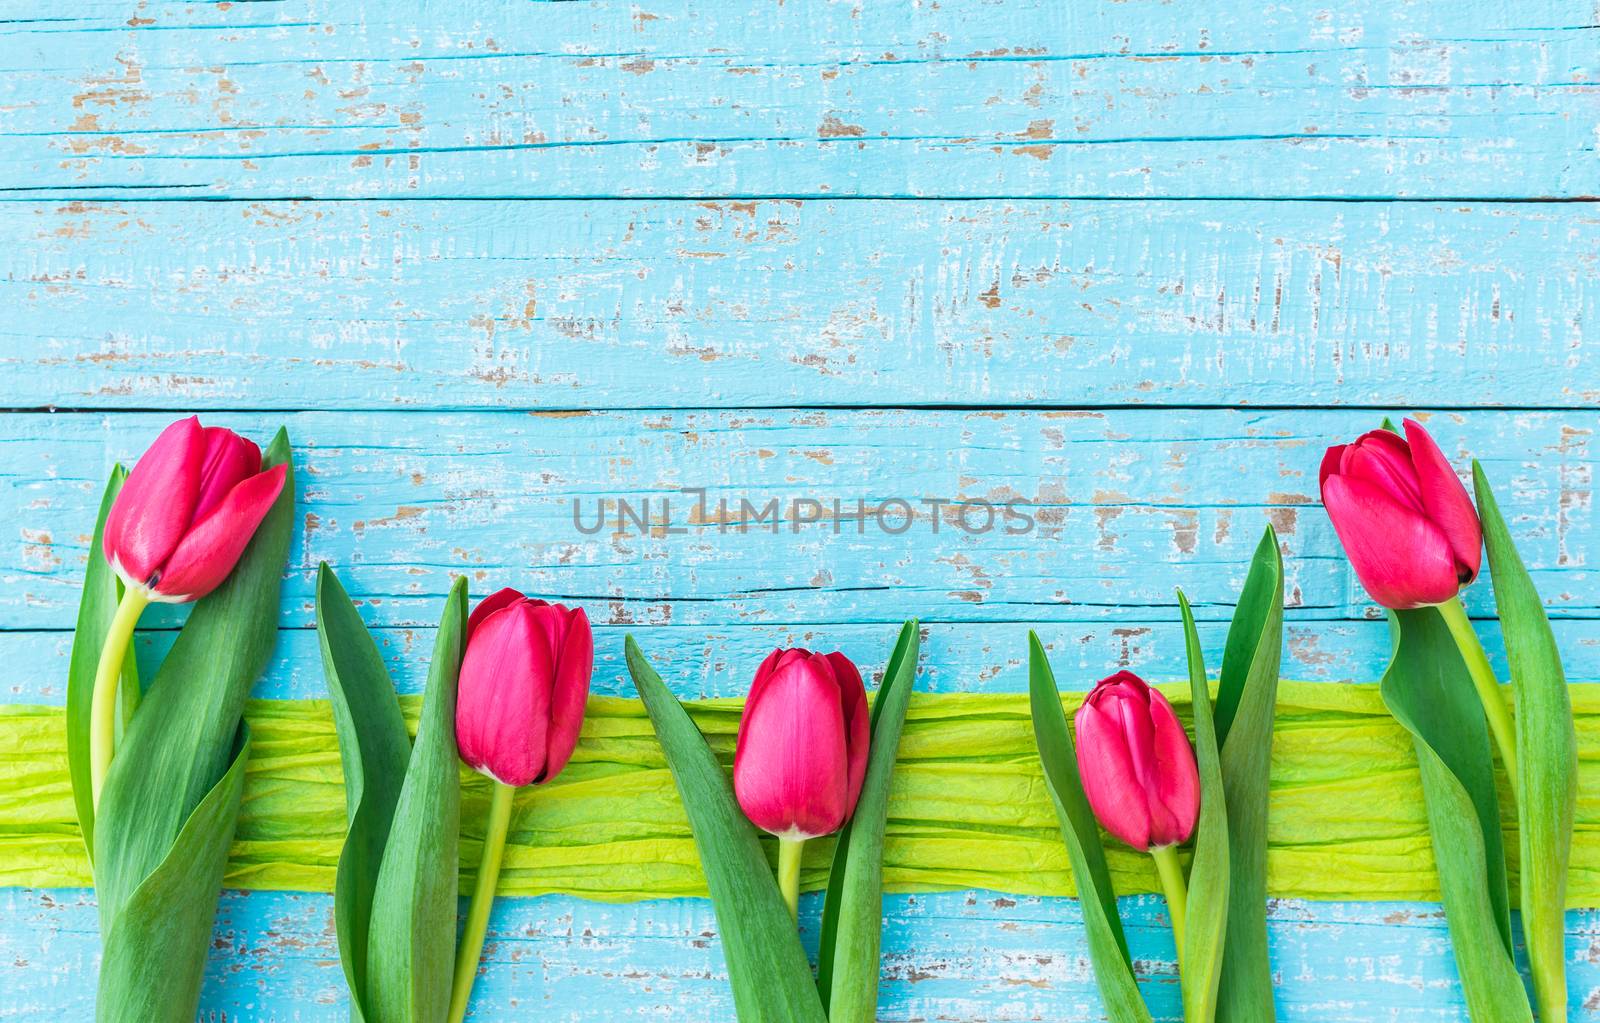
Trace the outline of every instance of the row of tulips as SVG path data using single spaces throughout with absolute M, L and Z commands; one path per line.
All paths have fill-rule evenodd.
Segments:
M 242 704 L 272 648 L 293 500 L 293 470 L 282 430 L 267 449 L 192 418 L 168 426 L 129 474 L 116 468 L 106 489 L 85 582 L 68 684 L 68 755 L 79 819 L 94 869 L 104 944 L 97 1011 L 102 1022 L 193 1019 L 218 890 L 237 816 L 250 741 Z M 1386 703 L 1415 740 L 1447 917 L 1474 1023 L 1566 1019 L 1562 915 L 1575 786 L 1575 739 L 1562 671 L 1544 613 L 1477 465 L 1475 505 L 1427 431 L 1408 419 L 1404 437 L 1386 427 L 1328 451 L 1320 471 L 1324 501 L 1361 582 L 1391 612 L 1396 652 L 1381 687 Z M 502 588 L 469 610 L 465 579 L 446 598 L 413 738 L 378 647 L 332 569 L 322 564 L 317 582 L 317 625 L 345 780 L 348 829 L 335 880 L 335 923 L 355 1021 L 459 1022 L 466 1016 L 508 835 L 521 795 L 559 776 L 578 746 L 594 665 L 594 641 L 585 612 Z M 1267 814 L 1273 718 L 1282 644 L 1284 579 L 1278 539 L 1266 529 L 1236 605 L 1216 683 L 1210 683 L 1187 600 L 1178 593 L 1189 666 L 1190 733 L 1167 696 L 1127 670 L 1099 682 L 1069 721 L 1042 644 L 1030 637 L 1029 678 L 1036 741 L 1081 901 L 1090 954 L 1109 1017 L 1118 1023 L 1148 1023 L 1106 861 L 1104 833 L 1149 854 L 1168 903 L 1188 1023 L 1263 1023 L 1275 1015 L 1266 926 Z M 879 971 L 882 851 L 891 777 L 918 661 L 918 627 L 905 623 L 870 701 L 859 668 L 843 654 L 776 649 L 757 667 L 741 716 L 731 776 L 630 637 L 625 658 L 681 796 L 715 905 L 738 1016 L 743 1020 L 850 1021 L 874 1019 Z M 1534 995 L 1530 1001 L 1512 954 L 1508 891 L 1489 736 L 1509 776 L 1519 818 L 1521 902 Z M 1511 715 L 1458 594 L 1477 577 L 1485 540 L 1510 661 L 1516 714 Z M 142 686 L 128 642 L 149 601 L 198 602 L 153 681 Z M 815 972 L 796 933 L 802 850 L 808 840 L 835 833 Z M 490 790 L 469 911 L 457 925 L 461 761 L 487 779 Z M 757 832 L 776 838 L 775 870 Z

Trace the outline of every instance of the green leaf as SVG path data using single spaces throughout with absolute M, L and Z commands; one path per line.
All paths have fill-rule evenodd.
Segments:
M 91 706 L 96 672 L 102 647 L 121 595 L 121 584 L 104 557 L 102 543 L 106 517 L 128 474 L 119 464 L 113 469 L 104 491 L 92 537 L 70 657 L 66 696 L 67 758 L 76 811 L 84 843 L 92 863 L 94 843 L 94 814 L 89 763 Z M 125 720 L 130 717 L 140 695 L 133 644 L 129 645 L 118 692 Z
M 1430 607 L 1390 613 L 1394 632 L 1392 660 L 1379 685 L 1382 698 L 1397 721 L 1411 733 L 1418 761 L 1444 908 L 1470 1017 L 1476 1023 L 1525 1023 L 1532 1019 L 1531 1007 L 1512 958 L 1506 873 L 1488 732 L 1482 708 L 1456 644 L 1438 610 Z
M 411 744 L 393 685 L 377 646 L 335 573 L 324 562 L 318 567 L 316 619 L 324 669 L 340 750 L 349 828 L 338 864 L 335 883 L 335 917 L 340 955 L 351 996 L 352 1019 L 359 1023 L 366 1018 L 366 977 L 370 920 L 379 871 L 411 751 Z
M 1275 1017 L 1272 977 L 1268 953 L 1266 866 L 1268 811 L 1273 726 L 1282 650 L 1284 581 L 1277 537 L 1269 525 L 1257 548 L 1228 633 L 1222 663 L 1216 710 L 1216 727 L 1221 743 L 1221 770 L 1228 822 L 1228 848 L 1231 867 L 1227 929 L 1216 1016 L 1225 1023 L 1270 1023 Z
M 97 1006 L 101 1023 L 178 1021 L 192 1023 L 224 861 L 231 841 L 248 742 L 240 721 L 250 687 L 265 667 L 277 638 L 280 584 L 291 540 L 294 486 L 292 469 L 280 494 L 226 582 L 196 604 L 129 725 L 108 773 L 95 830 L 95 881 L 105 947 Z M 288 435 L 281 429 L 263 456 L 264 467 L 289 463 Z
M 1522 923 L 1541 1020 L 1566 1020 L 1565 931 L 1566 882 L 1573 835 L 1577 770 L 1576 737 L 1569 694 L 1558 650 L 1541 600 L 1516 549 L 1481 466 L 1473 462 L 1474 485 L 1487 548 L 1494 591 L 1508 657 L 1516 708 L 1515 722 L 1519 767 L 1520 903 Z
M 882 860 L 891 778 L 906 714 L 915 681 L 919 646 L 918 623 L 913 619 L 903 625 L 870 711 L 870 756 L 856 811 L 839 833 L 830 872 L 821 928 L 817 985 L 831 1022 L 857 1021 L 868 1023 L 876 1019 L 882 921 Z
M 174 841 L 167 857 L 141 882 L 105 932 L 96 1016 L 102 1023 L 195 1020 L 217 902 L 241 800 L 250 746 L 249 726 L 240 723 L 234 759 L 225 775 L 197 806 Z
M 1184 627 L 1193 707 L 1194 735 L 1201 790 L 1201 805 L 1189 875 L 1184 951 L 1180 977 L 1186 1023 L 1210 1023 L 1215 1019 L 1229 909 L 1230 873 L 1229 824 L 1215 729 L 1204 662 L 1190 605 L 1180 589 L 1177 594 Z
M 1097 823 L 1082 786 L 1072 734 L 1068 726 L 1056 682 L 1044 650 L 1036 634 L 1029 631 L 1029 687 L 1032 722 L 1048 791 L 1056 810 L 1083 913 L 1087 942 L 1097 981 L 1111 1023 L 1150 1023 L 1152 1018 L 1138 990 Z
M 408 761 L 374 888 L 367 947 L 366 1012 L 383 1023 L 436 1023 L 447 1015 L 453 977 L 458 885 L 459 767 L 455 733 L 455 714 L 458 677 L 465 646 L 467 580 L 459 577 L 451 588 L 437 633 L 417 736 Z
M 738 1018 L 744 1023 L 825 1023 L 826 1016 L 803 948 L 754 828 L 740 810 L 727 775 L 695 725 L 629 636 L 625 645 L 628 668 L 654 728 L 687 814 L 715 910 Z

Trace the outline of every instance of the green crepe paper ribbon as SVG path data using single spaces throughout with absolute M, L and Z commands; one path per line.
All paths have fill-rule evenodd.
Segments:
M 1439 894 L 1412 742 L 1383 706 L 1375 686 L 1285 682 L 1280 685 L 1272 767 L 1267 888 L 1276 897 L 1437 901 Z M 883 886 L 892 892 L 984 887 L 1019 894 L 1074 894 L 1057 819 L 1042 779 L 1026 694 L 917 694 L 912 698 L 889 799 Z M 594 697 L 574 759 L 555 781 L 520 796 L 499 891 L 510 896 L 559 892 L 608 901 L 706 895 L 700 863 L 675 789 L 643 707 L 636 699 Z M 253 739 L 240 817 L 224 884 L 236 888 L 331 891 L 346 824 L 340 760 L 329 706 L 325 701 L 255 701 L 246 708 Z M 90 880 L 67 774 L 61 707 L 5 706 L 0 718 L 0 884 L 39 887 L 87 886 Z M 1600 906 L 1600 684 L 1571 685 L 1581 769 L 1567 906 Z M 731 762 L 741 700 L 719 699 L 686 705 L 724 763 Z M 461 861 L 469 867 L 478 860 L 490 786 L 478 775 L 463 770 Z M 1108 841 L 1108 864 L 1119 894 L 1159 891 L 1149 857 Z M 810 890 L 824 887 L 832 840 L 808 842 L 802 882 Z M 1184 715 L 1188 707 L 1187 684 L 1160 687 Z M 413 732 L 420 699 L 408 696 L 401 702 Z M 1501 807 L 1509 833 L 1513 802 L 1502 794 Z M 1063 695 L 1069 717 L 1082 696 Z M 1509 835 L 1505 847 L 1514 859 L 1518 843 Z

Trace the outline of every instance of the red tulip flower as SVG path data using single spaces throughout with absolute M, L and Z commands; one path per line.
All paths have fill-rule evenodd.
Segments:
M 1175 847 L 1193 835 L 1200 814 L 1200 784 L 1196 757 L 1187 735 L 1167 699 L 1132 673 L 1124 670 L 1100 681 L 1076 713 L 1076 754 L 1083 788 L 1095 816 L 1110 834 L 1153 857 L 1167 901 L 1180 964 L 1183 957 L 1187 898 L 1186 883 Z
M 1186 733 L 1167 699 L 1131 672 L 1122 671 L 1099 682 L 1076 713 L 1077 758 L 1085 792 L 1098 820 L 1110 833 L 1140 851 L 1180 844 L 1192 835 L 1199 817 L 1200 785 L 1195 754 Z
M 1405 419 L 1405 439 L 1385 428 L 1368 432 L 1352 443 L 1328 448 L 1318 473 L 1323 502 L 1357 575 L 1372 598 L 1382 606 L 1399 610 L 1446 603 L 1475 578 L 1480 568 L 1482 531 L 1473 502 L 1436 443 L 1419 423 Z
M 780 837 L 807 839 L 836 832 L 852 813 L 864 779 L 869 742 L 868 709 L 864 685 L 857 669 L 842 653 L 818 655 L 802 649 L 774 650 L 759 667 L 741 717 L 734 769 L 734 785 L 740 806 L 758 827 Z
M 1499 683 L 1458 594 L 1477 577 L 1481 564 L 1482 528 L 1474 503 L 1434 440 L 1418 422 L 1404 419 L 1405 439 L 1385 428 L 1368 432 L 1351 444 L 1331 446 L 1324 455 L 1319 475 L 1323 502 L 1353 568 L 1372 599 L 1393 611 L 1436 606 L 1459 650 L 1473 682 L 1508 776 L 1517 779 L 1517 751 L 1513 722 L 1501 696 Z
M 488 917 L 495 895 L 516 788 L 553 780 L 569 762 L 581 729 L 594 666 L 593 636 L 585 611 L 526 597 L 515 589 L 505 588 L 484 599 L 468 618 L 466 648 L 460 668 L 457 690 L 456 735 L 460 759 L 494 781 L 475 888 L 457 953 L 448 1022 L 459 1023 L 464 1018 L 485 939 Z
M 461 667 L 457 699 L 456 734 L 461 758 L 477 771 L 513 788 L 550 780 L 562 770 L 573 752 L 582 723 L 593 670 L 593 636 L 584 610 L 528 598 L 508 587 L 484 599 L 469 617 L 467 646 Z
M 186 603 L 205 596 L 225 581 L 284 487 L 288 467 L 286 463 L 261 471 L 261 452 L 254 443 L 222 427 L 202 428 L 196 416 L 169 424 L 134 466 L 114 500 L 103 529 L 102 550 L 107 562 L 126 586 L 104 640 L 91 702 L 90 773 L 93 801 L 96 806 L 114 753 L 115 708 L 122 664 L 137 621 L 149 602 Z
M 780 885 L 793 913 L 797 909 L 800 850 L 806 840 L 837 831 L 852 814 L 861 791 L 867 764 L 870 732 L 868 704 L 862 678 L 853 663 L 840 652 L 821 655 L 802 649 L 774 650 L 759 666 L 741 717 L 733 774 L 735 794 L 743 811 L 756 826 L 780 838 Z
M 180 603 L 196 600 L 215 589 L 229 574 L 282 489 L 288 467 L 283 464 L 261 471 L 261 452 L 254 443 L 222 427 L 203 428 L 196 416 L 169 425 L 134 466 L 113 504 L 104 528 L 103 547 L 105 558 L 130 589 L 143 590 L 147 600 Z

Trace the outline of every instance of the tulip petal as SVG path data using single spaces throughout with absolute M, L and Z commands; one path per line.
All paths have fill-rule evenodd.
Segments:
M 734 786 L 739 803 L 753 823 L 772 834 L 789 837 L 816 837 L 836 831 L 845 820 L 848 779 L 846 734 L 839 685 L 825 657 L 779 657 L 779 666 L 763 681 L 762 691 L 746 703 L 734 768 Z
M 471 767 L 509 786 L 522 787 L 538 778 L 545 765 L 550 714 L 552 663 L 543 628 L 536 620 L 537 610 L 528 602 L 516 602 L 484 620 L 466 648 L 458 684 L 456 732 L 460 756 Z
M 1115 713 L 1120 736 L 1131 761 L 1138 792 L 1145 800 L 1145 819 L 1149 843 L 1155 845 L 1164 844 L 1159 837 L 1171 832 L 1175 825 L 1156 791 L 1161 782 L 1161 765 L 1156 755 L 1156 734 L 1150 706 L 1151 691 L 1141 682 L 1138 687 L 1122 686 L 1108 690 L 1104 704 Z
M 1143 851 L 1150 847 L 1150 833 L 1146 800 L 1115 715 L 1100 707 L 1093 692 L 1075 714 L 1076 752 L 1085 794 L 1096 817 L 1107 831 L 1133 848 Z
M 742 743 L 746 725 L 750 717 L 749 708 L 757 702 L 769 683 L 776 666 L 785 655 L 792 652 L 781 648 L 774 648 L 757 668 L 751 688 L 746 696 L 745 711 L 741 716 L 736 743 Z
M 786 650 L 780 651 L 776 660 L 772 666 L 772 670 L 777 670 L 793 662 L 808 660 L 815 656 L 808 650 L 801 648 L 793 648 Z
M 568 625 L 568 613 L 564 606 L 530 599 L 526 602 L 534 610 L 533 619 L 550 653 L 553 666 L 557 654 L 564 643 Z
M 1134 673 L 1126 669 L 1122 669 L 1096 684 L 1096 691 L 1103 690 L 1114 691 L 1124 689 L 1130 689 L 1140 694 L 1147 700 L 1150 687 L 1144 680 Z
M 583 608 L 569 609 L 554 604 L 553 609 L 565 619 L 563 641 L 556 656 L 545 764 L 538 781 L 543 782 L 552 779 L 565 767 L 573 752 L 581 729 L 592 676 L 594 655 L 592 631 Z
M 1425 513 L 1421 491 L 1406 442 L 1389 430 L 1377 430 L 1368 433 L 1346 449 L 1339 475 L 1367 480 L 1390 494 L 1393 498 L 1420 513 Z
M 467 637 L 469 642 L 476 629 L 490 616 L 508 606 L 525 598 L 522 593 L 508 586 L 484 598 L 469 615 L 467 626 Z
M 1183 727 L 1166 698 L 1158 691 L 1151 690 L 1150 712 L 1154 735 L 1154 750 L 1157 772 L 1148 789 L 1152 798 L 1151 841 L 1159 846 L 1183 843 L 1191 836 L 1198 820 L 1200 801 L 1200 782 L 1195 752 Z
M 1337 473 L 1341 468 L 1344 455 L 1349 445 L 1333 445 L 1326 450 L 1319 467 L 1319 486 L 1326 482 L 1329 476 Z
M 221 427 L 204 427 L 203 431 L 205 446 L 201 477 L 201 488 L 191 521 L 198 522 L 220 503 L 237 484 L 261 471 L 261 451 L 254 443 L 232 431 Z
M 1345 459 L 1352 457 L 1358 449 L 1367 448 L 1370 454 L 1374 454 L 1394 464 L 1395 468 L 1402 473 L 1409 473 L 1409 449 L 1404 438 L 1389 428 L 1380 428 L 1365 432 L 1351 444 L 1342 446 L 1345 450 Z M 1341 474 L 1348 474 L 1348 461 L 1340 469 Z
M 168 425 L 131 470 L 108 515 L 103 537 L 103 551 L 108 561 L 129 584 L 144 585 L 157 574 L 179 545 L 192 520 L 200 490 L 205 438 L 197 417 L 190 417 Z
M 1395 610 L 1441 603 L 1455 596 L 1459 588 L 1455 558 L 1442 531 L 1416 510 L 1397 500 L 1388 492 L 1363 479 L 1338 475 L 1328 478 L 1322 489 L 1323 502 L 1354 570 L 1374 601 Z
M 769 674 L 776 665 L 778 660 L 784 655 L 785 650 L 781 648 L 775 648 L 766 656 L 758 667 L 755 676 L 757 681 Z
M 1420 487 L 1422 502 L 1428 516 L 1442 531 L 1458 563 L 1458 582 L 1463 585 L 1473 582 L 1480 568 L 1483 542 L 1481 525 L 1475 507 L 1463 484 L 1430 434 L 1416 421 L 1406 418 L 1404 425 Z
M 174 551 L 152 587 L 159 601 L 182 603 L 197 599 L 215 589 L 230 573 L 260 524 L 282 491 L 287 467 L 281 464 L 237 484 L 206 518 L 193 525 Z
M 826 655 L 840 689 L 841 704 L 846 730 L 847 760 L 847 818 L 852 814 L 858 801 L 864 780 L 870 751 L 870 711 L 862 678 L 856 666 L 842 653 L 837 651 Z

